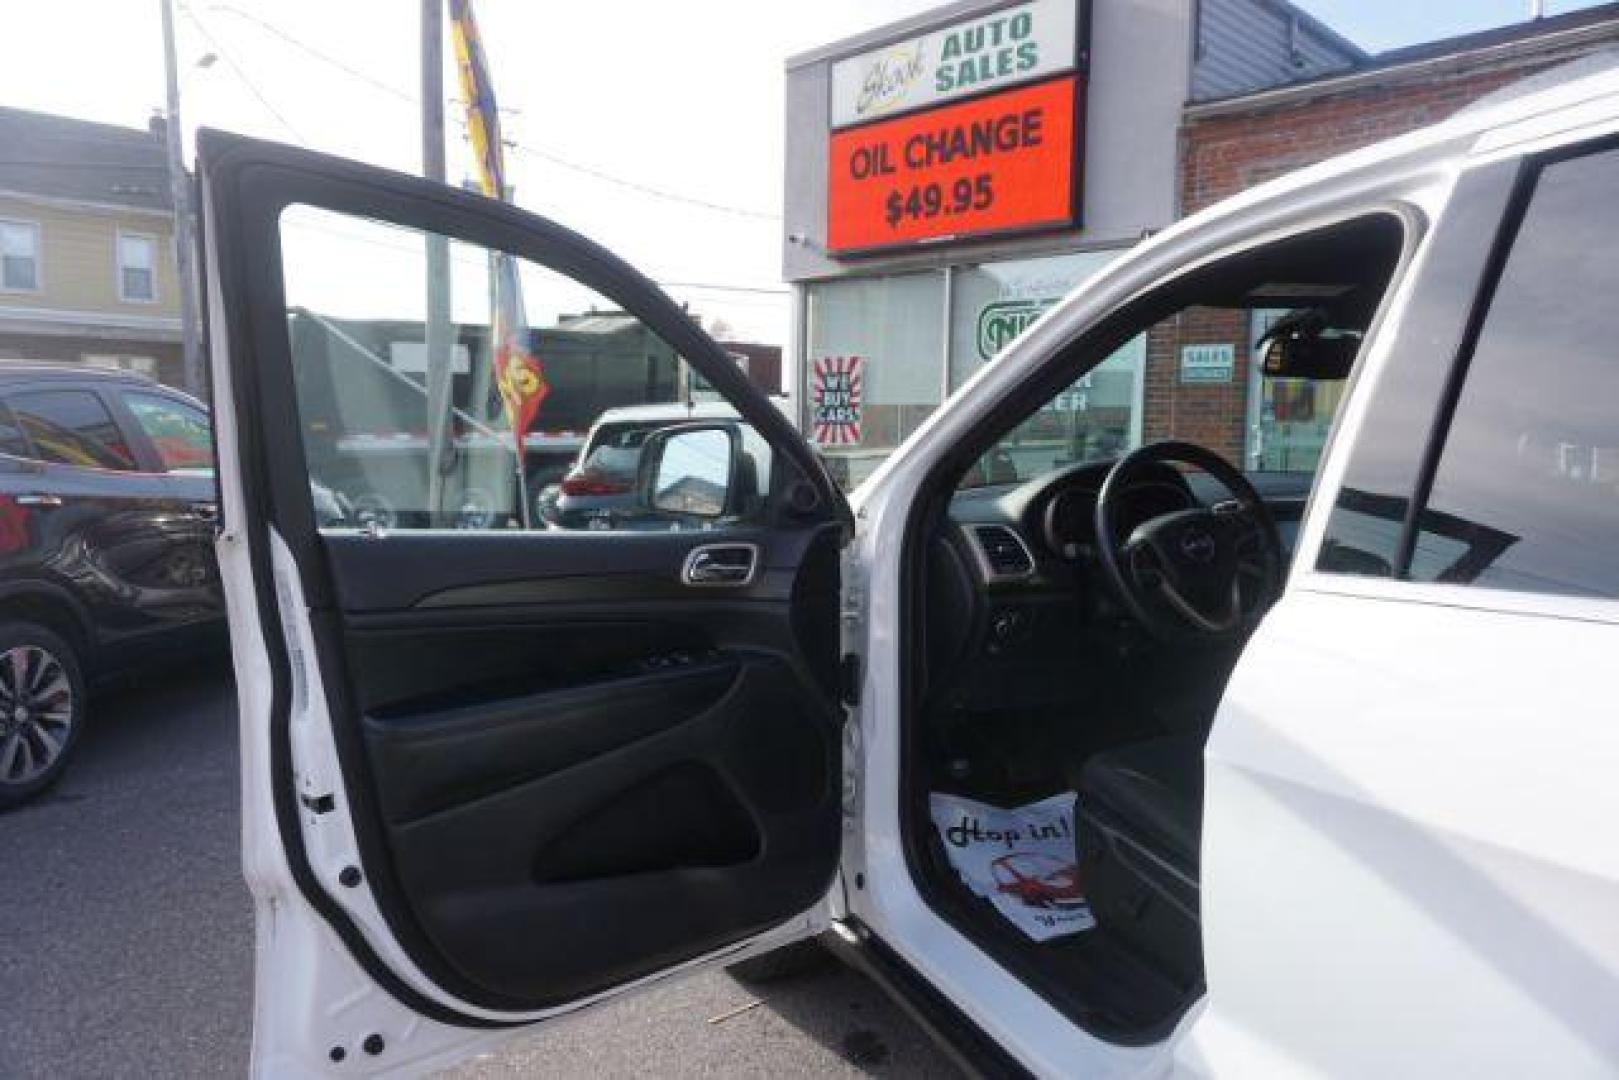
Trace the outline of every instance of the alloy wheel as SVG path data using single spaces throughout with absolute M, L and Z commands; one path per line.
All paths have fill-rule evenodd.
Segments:
M 67 672 L 58 658 L 49 651 L 36 645 L 17 645 L 0 654 L 0 783 L 25 784 L 47 771 L 62 753 L 72 728 L 74 713 L 74 692 Z

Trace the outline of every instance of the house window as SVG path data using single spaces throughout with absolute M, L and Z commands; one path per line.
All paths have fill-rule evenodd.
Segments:
M 120 297 L 125 301 L 136 302 L 151 302 L 156 300 L 155 268 L 156 264 L 156 242 L 154 237 L 140 234 L 119 233 L 117 247 Z
M 9 291 L 36 292 L 40 290 L 40 225 L 31 222 L 0 221 L 0 288 Z

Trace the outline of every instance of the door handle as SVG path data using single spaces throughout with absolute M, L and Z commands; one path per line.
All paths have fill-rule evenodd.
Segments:
M 14 502 L 20 506 L 44 509 L 58 508 L 64 504 L 61 496 L 51 493 L 34 492 L 15 495 Z
M 701 587 L 727 586 L 739 587 L 751 584 L 757 571 L 759 547 L 751 543 L 722 543 L 699 546 L 689 553 L 682 568 L 682 581 L 687 585 Z
M 200 518 L 207 521 L 217 521 L 219 516 L 218 504 L 210 502 L 194 502 L 190 504 L 190 510 Z

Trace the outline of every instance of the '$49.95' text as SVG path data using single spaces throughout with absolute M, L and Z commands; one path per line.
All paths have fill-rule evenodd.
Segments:
M 907 189 L 897 189 L 889 193 L 885 201 L 885 217 L 889 227 L 896 227 L 902 219 L 920 220 L 987 209 L 995 202 L 991 173 L 981 173 L 974 177 L 959 178 L 945 186 L 937 182 L 914 185 Z

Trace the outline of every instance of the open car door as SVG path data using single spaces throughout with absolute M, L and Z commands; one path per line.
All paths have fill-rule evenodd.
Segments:
M 282 146 L 206 131 L 199 136 L 207 302 L 222 495 L 221 557 L 238 685 L 244 778 L 244 862 L 258 921 L 254 1069 L 277 1074 L 435 1068 L 485 1048 L 497 1037 L 678 969 L 725 961 L 814 931 L 836 868 L 839 838 L 838 569 L 849 509 L 794 429 L 682 309 L 612 254 L 545 220 L 461 190 Z M 736 408 L 740 420 L 678 422 L 687 366 Z M 538 409 L 519 453 L 504 395 Z M 604 409 L 654 403 L 601 421 L 597 448 L 577 451 Z M 539 361 L 523 383 L 522 351 Z

